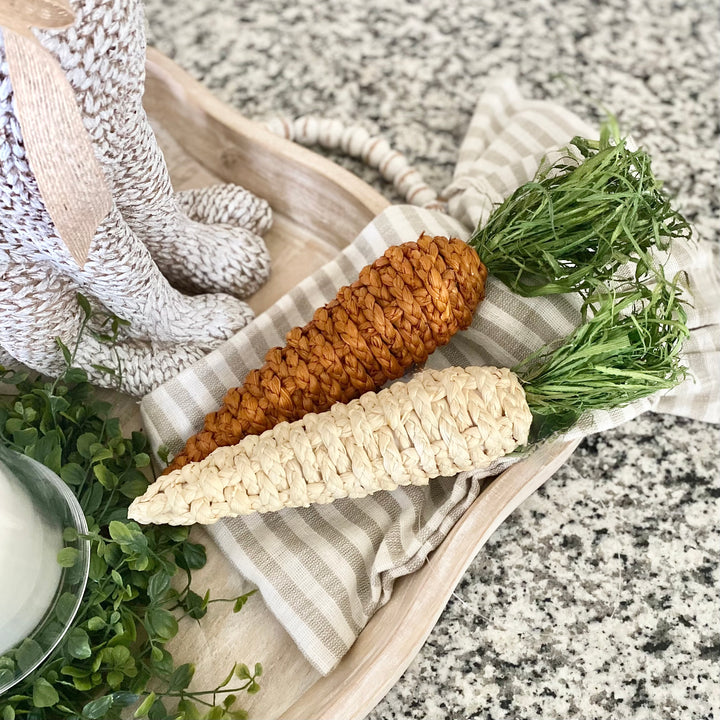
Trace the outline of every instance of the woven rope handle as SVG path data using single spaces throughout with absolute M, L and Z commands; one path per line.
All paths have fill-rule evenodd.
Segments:
M 438 195 L 423 179 L 419 171 L 411 165 L 403 154 L 392 148 L 386 140 L 378 136 L 372 136 L 363 126 L 343 124 L 340 120 L 313 116 L 302 116 L 294 120 L 280 117 L 272 119 L 264 124 L 272 133 L 306 146 L 317 145 L 361 160 L 370 167 L 378 169 L 384 179 L 392 183 L 398 193 L 405 197 L 408 203 L 430 209 L 445 209 L 444 203 L 438 199 Z

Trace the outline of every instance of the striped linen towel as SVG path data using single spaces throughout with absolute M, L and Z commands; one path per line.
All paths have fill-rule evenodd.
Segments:
M 408 487 L 359 499 L 340 500 L 333 504 L 227 520 L 209 528 L 216 542 L 243 575 L 258 586 L 268 606 L 319 673 L 327 674 L 338 663 L 375 611 L 390 599 L 395 578 L 417 570 L 482 490 L 487 471 L 437 479 L 426 487 Z M 376 259 L 388 246 L 416 239 L 421 232 L 466 237 L 477 223 L 486 220 L 494 205 L 533 175 L 543 157 L 578 134 L 593 137 L 596 133 L 571 113 L 547 102 L 523 100 L 513 82 L 503 81 L 490 86 L 479 103 L 460 153 L 454 180 L 445 192 L 450 215 L 406 206 L 391 207 L 369 224 L 349 247 L 290 292 L 227 343 L 143 399 L 140 409 L 153 446 L 167 445 L 173 455 L 187 438 L 201 427 L 205 413 L 217 409 L 227 389 L 240 384 L 249 370 L 260 365 L 268 348 L 283 344 L 287 330 L 310 320 L 314 309 L 334 297 L 338 288 L 354 281 L 360 268 Z M 685 353 L 695 382 L 686 381 L 679 390 L 617 410 L 584 416 L 571 434 L 576 436 L 611 428 L 649 409 L 720 422 L 720 277 L 718 248 L 703 244 L 677 248 L 670 264 L 688 271 L 697 302 L 689 320 L 694 329 Z M 471 327 L 431 357 L 431 367 L 478 364 L 511 366 L 537 348 L 571 332 L 579 322 L 579 299 L 567 296 L 523 300 L 499 282 L 489 278 L 486 300 L 481 304 Z M 495 474 L 506 466 L 507 461 L 492 468 Z

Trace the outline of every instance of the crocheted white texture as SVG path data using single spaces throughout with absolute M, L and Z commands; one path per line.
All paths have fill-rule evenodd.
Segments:
M 433 478 L 484 467 L 526 442 L 532 419 L 521 384 L 512 371 L 491 367 L 453 367 L 442 370 L 425 370 L 406 382 L 399 381 L 376 393 L 370 392 L 346 404 L 338 403 L 325 413 L 308 415 L 294 423 L 281 423 L 259 436 L 246 436 L 238 445 L 219 448 L 202 461 L 189 464 L 157 480 L 130 506 L 128 516 L 139 522 L 181 525 L 214 523 L 220 518 L 331 502 L 339 498 L 362 497 L 380 490 L 393 490 L 405 484 L 425 485 Z
M 74 363 L 86 369 L 94 383 L 115 385 L 116 380 L 93 366 L 122 366 L 122 389 L 136 395 L 145 394 L 227 339 L 252 319 L 252 311 L 241 299 L 255 291 L 269 275 L 269 255 L 259 234 L 270 224 L 269 206 L 242 188 L 230 185 L 175 195 L 163 157 L 143 109 L 145 46 L 143 10 L 141 0 L 72 0 L 76 21 L 68 30 L 37 32 L 38 39 L 60 64 L 75 95 L 83 121 L 113 197 L 113 207 L 96 232 L 86 264 L 80 269 L 58 236 L 43 203 L 27 157 L 13 103 L 13 94 L 0 38 L 0 275 L 0 346 L 15 359 L 50 376 L 61 372 L 65 364 L 55 337 L 74 347 L 83 319 L 75 294 L 82 291 L 97 310 L 113 313 L 131 322 L 115 350 L 97 342 L 88 332 L 84 335 Z

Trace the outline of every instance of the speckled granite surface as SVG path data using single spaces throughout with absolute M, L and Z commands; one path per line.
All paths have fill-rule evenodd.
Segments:
M 425 646 L 397 685 L 371 714 L 372 720 L 396 718 L 720 718 L 720 427 L 648 414 L 632 424 L 585 441 L 564 468 L 504 524 L 472 564 Z M 308 0 L 147 0 L 150 40 L 228 102 L 256 120 L 279 115 L 319 114 L 364 124 L 407 154 L 436 189 L 448 182 L 471 111 L 490 73 L 514 74 L 526 95 L 556 100 L 592 122 L 601 118 L 603 105 L 655 156 L 655 166 L 702 237 L 720 242 L 720 18 L 716 3 L 699 0 L 581 0 L 443 1 L 344 0 L 319 3 Z M 375 174 L 348 160 L 340 161 L 387 193 Z

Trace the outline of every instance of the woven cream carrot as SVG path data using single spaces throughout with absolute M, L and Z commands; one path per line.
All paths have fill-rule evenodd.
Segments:
M 361 497 L 380 490 L 392 490 L 401 485 L 414 484 L 423 485 L 435 477 L 483 467 L 526 442 L 532 418 L 521 384 L 510 370 L 491 367 L 474 367 L 423 371 L 406 383 L 398 382 L 377 393 L 369 392 L 347 404 L 337 403 L 328 412 L 307 414 L 300 421 L 281 423 L 259 436 L 247 436 L 235 446 L 220 447 L 202 461 L 191 463 L 162 477 L 131 505 L 129 517 L 140 522 L 179 524 L 211 523 L 223 517 L 331 502 L 344 497 Z

